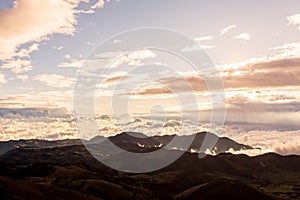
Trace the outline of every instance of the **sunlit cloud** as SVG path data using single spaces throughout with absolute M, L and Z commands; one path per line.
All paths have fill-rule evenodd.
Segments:
M 42 92 L 32 91 L 28 88 L 28 92 L 24 91 L 24 93 L 20 95 L 9 95 L 2 97 L 0 97 L 0 108 L 22 108 L 26 107 L 35 108 L 56 108 L 58 107 L 70 109 L 72 105 L 72 100 L 73 92 L 72 90 L 58 91 L 48 91 Z
M 0 12 L 0 44 L 1 48 L 0 53 L 0 59 L 9 59 L 14 56 L 17 48 L 22 44 L 33 41 L 40 41 L 49 35 L 56 33 L 71 35 L 76 31 L 74 26 L 77 22 L 75 14 L 75 8 L 79 2 L 71 2 L 60 0 L 46 0 L 41 3 L 33 0 L 18 0 L 14 2 L 14 7 L 10 9 L 5 9 Z
M 68 87 L 72 86 L 74 82 L 74 79 L 72 78 L 66 77 L 61 75 L 53 74 L 41 74 L 34 77 L 34 80 L 37 80 L 43 83 L 48 86 L 53 87 L 59 88 Z
M 224 35 L 231 30 L 237 27 L 236 25 L 230 25 L 220 30 L 220 34 L 223 35 Z
M 16 59 L 9 59 L 4 61 L 2 65 L 2 68 L 5 69 L 10 69 L 13 73 L 18 74 L 29 71 L 33 70 L 32 61 L 28 59 L 18 58 Z
M 213 39 L 215 37 L 211 36 L 202 36 L 204 37 L 200 37 L 193 39 L 198 42 L 204 41 L 208 41 Z
M 62 0 L 46 0 L 42 2 L 38 2 L 33 0 L 15 0 L 13 8 L 0 10 L 0 58 L 3 62 L 2 68 L 10 69 L 15 73 L 20 73 L 28 71 L 32 69 L 31 61 L 28 60 L 32 52 L 39 50 L 39 43 L 54 34 L 74 35 L 76 31 L 77 18 L 77 14 L 80 13 L 77 9 L 78 5 L 82 2 L 88 3 L 90 0 L 70 0 L 66 1 Z M 90 9 L 94 11 L 95 9 L 103 7 L 104 1 L 100 0 L 93 5 Z M 27 44 L 33 41 L 33 45 L 19 49 L 21 45 Z M 64 46 L 59 46 L 54 49 L 61 50 Z
M 142 61 L 147 58 L 155 58 L 156 56 L 156 55 L 153 51 L 149 50 L 136 50 L 138 51 L 126 52 L 123 54 L 109 66 L 112 68 L 116 68 L 123 64 L 127 64 L 132 66 L 136 65 L 134 66 L 142 65 L 143 63 Z
M 300 14 L 294 14 L 296 15 L 288 16 L 287 19 L 289 23 L 289 24 L 293 25 L 298 26 L 298 29 L 300 29 Z
M 59 62 L 58 67 L 67 68 L 81 68 L 83 64 L 85 61 L 84 59 L 72 59 L 72 60 L 65 62 L 60 63 Z
M 250 34 L 248 33 L 242 33 L 240 34 L 236 36 L 235 35 L 235 39 L 241 40 L 245 40 L 248 41 L 252 38 Z
M 25 82 L 30 78 L 26 75 L 17 75 L 17 78 L 24 82 Z
M 121 40 L 116 40 L 118 39 L 114 40 L 113 41 L 114 44 L 120 44 L 124 42 Z
M 4 74 L 0 73 L 0 85 L 2 85 L 6 83 L 7 82 L 6 78 Z

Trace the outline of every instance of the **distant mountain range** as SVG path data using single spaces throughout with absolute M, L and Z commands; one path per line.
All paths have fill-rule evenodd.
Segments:
M 203 132 L 194 135 L 196 139 L 180 158 L 168 166 L 153 172 L 134 174 L 115 170 L 106 166 L 94 158 L 82 144 L 80 140 L 48 141 L 34 140 L 27 140 L 3 142 L 0 144 L 3 153 L 0 157 L 0 199 L 136 199 L 222 199 L 300 199 L 300 156 L 293 155 L 289 156 L 283 156 L 272 153 L 251 157 L 244 155 L 235 155 L 223 152 L 231 148 L 235 150 L 253 148 L 246 145 L 240 144 L 228 138 L 218 138 L 218 143 L 213 147 L 219 154 L 215 156 L 208 155 L 200 159 L 197 154 L 188 151 L 192 149 L 197 149 L 207 134 L 212 133 Z M 162 136 L 146 137 L 139 133 L 123 133 L 109 138 L 109 140 L 122 148 L 132 151 L 141 151 L 156 150 L 167 144 L 175 136 Z M 84 141 L 88 145 L 106 145 L 107 139 L 100 137 L 96 137 L 89 141 Z M 164 155 L 170 155 L 182 150 L 164 149 L 169 154 L 162 154 L 162 160 Z M 185 139 L 193 136 L 181 136 L 178 140 Z M 209 137 L 218 137 L 213 134 Z
M 179 136 L 178 142 L 168 147 L 170 149 L 174 149 L 192 152 L 200 152 L 203 142 L 205 137 L 211 137 L 216 144 L 214 144 L 204 149 L 204 151 L 208 149 L 213 153 L 217 154 L 226 152 L 231 149 L 236 151 L 240 150 L 253 149 L 253 147 L 246 145 L 238 143 L 226 137 L 219 137 L 213 133 L 205 132 L 201 132 L 193 135 L 185 136 Z M 130 132 L 124 132 L 122 133 L 108 138 L 112 143 L 125 150 L 136 152 L 139 152 L 142 148 L 144 152 L 146 148 L 150 150 L 148 151 L 153 151 L 153 149 L 165 147 L 168 144 L 174 139 L 175 135 L 169 135 L 148 137 L 142 133 Z M 17 148 L 50 148 L 63 146 L 80 145 L 82 144 L 82 141 L 78 139 L 72 140 L 60 140 L 56 141 L 38 140 L 33 140 L 13 140 L 5 142 L 0 142 L 0 155 Z M 88 141 L 83 141 L 86 145 L 90 145 L 94 144 L 99 145 L 108 146 L 108 141 L 103 136 L 97 136 Z M 192 144 L 185 148 L 185 141 L 189 140 L 193 141 Z

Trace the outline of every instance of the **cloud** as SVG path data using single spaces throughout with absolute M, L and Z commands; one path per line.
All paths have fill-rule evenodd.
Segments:
M 38 42 L 50 35 L 55 33 L 71 35 L 75 32 L 75 25 L 77 22 L 75 15 L 77 6 L 80 1 L 47 0 L 41 2 L 33 0 L 18 0 L 14 2 L 14 7 L 10 9 L 5 9 L 0 11 L 0 47 L 1 45 L 0 54 L 0 59 L 10 59 L 15 53 L 17 48 L 21 45 L 32 41 L 36 41 Z
M 186 47 L 180 50 L 183 52 L 199 51 L 204 50 L 202 49 L 206 50 L 215 48 L 215 46 L 209 45 L 193 45 L 195 46 L 187 47 Z
M 229 69 L 224 71 L 223 80 L 226 88 L 255 88 L 278 87 L 295 86 L 299 86 L 300 70 L 299 65 L 300 67 L 300 58 L 290 58 L 292 59 L 286 58 L 288 59 L 281 59 L 269 61 L 255 63 L 251 64 L 247 64 L 244 66 L 237 69 Z
M 92 42 L 88 41 L 84 43 L 87 45 L 90 46 L 94 46 L 96 45 Z
M 203 36 L 205 37 L 200 37 L 193 39 L 198 42 L 203 41 L 208 41 L 213 39 L 215 37 L 211 36 Z
M 2 67 L 4 69 L 11 69 L 12 72 L 16 74 L 22 73 L 24 72 L 31 71 L 33 67 L 32 64 L 31 60 L 20 58 L 16 58 L 18 59 L 10 59 L 6 60 L 3 62 Z
M 103 0 L 97 0 L 97 2 L 92 5 L 88 10 L 78 10 L 77 13 L 91 14 L 95 13 L 95 10 L 99 8 L 103 8 L 105 3 L 105 1 Z M 85 2 L 89 2 L 89 0 L 84 0 Z M 106 2 L 108 2 L 111 0 L 106 0 Z
M 180 50 L 183 52 L 199 51 L 203 50 L 202 49 L 202 46 L 200 45 L 195 45 L 193 46 L 185 47 L 182 49 Z
M 74 139 L 78 139 L 78 132 L 73 122 L 69 120 L 58 118 L 54 118 L 41 120 L 37 120 L 33 118 L 29 119 L 24 119 L 18 118 L 14 119 L 0 118 L 0 140 L 3 141 L 13 140 L 26 139 L 42 139 L 53 140 Z
M 123 64 L 127 64 L 130 66 L 136 66 L 143 65 L 143 60 L 149 58 L 155 58 L 156 56 L 156 55 L 153 51 L 145 49 L 146 50 L 139 50 L 128 52 L 124 52 L 121 54 L 122 52 L 107 52 L 100 55 L 99 56 L 102 60 L 106 58 L 106 61 L 112 61 L 113 58 L 118 58 L 115 56 L 121 55 L 120 57 L 111 64 L 110 68 L 116 68 L 122 65 Z
M 29 77 L 26 75 L 17 75 L 17 78 L 24 82 L 26 82 L 27 81 Z
M 61 50 L 65 47 L 63 46 L 54 46 L 53 49 L 57 50 Z
M 89 3 L 89 0 L 46 0 L 42 1 L 28 0 L 15 0 L 12 8 L 0 10 L 0 59 L 3 63 L 3 68 L 8 69 L 12 69 L 12 72 L 16 73 L 20 73 L 31 70 L 32 68 L 31 62 L 24 58 L 30 59 L 30 54 L 33 52 L 38 50 L 38 43 L 46 39 L 53 34 L 57 34 L 72 35 L 76 32 L 77 16 L 80 11 L 76 9 L 81 2 Z M 100 0 L 91 7 L 92 10 L 98 8 L 103 7 L 104 1 Z M 35 42 L 32 45 L 26 48 L 19 49 L 21 45 L 27 44 L 31 42 Z M 59 47 L 55 47 L 55 49 L 60 50 L 64 47 L 61 46 Z
M 287 19 L 289 23 L 289 24 L 293 25 L 298 26 L 298 29 L 300 29 L 300 12 L 299 14 L 291 15 L 293 16 L 288 16 Z
M 166 77 L 156 80 L 156 82 L 160 84 L 160 86 L 154 85 L 153 85 L 142 87 L 134 94 L 141 95 L 146 95 L 165 94 L 170 94 L 174 93 L 175 94 L 179 93 L 192 92 L 199 91 L 204 92 L 202 91 L 207 91 L 207 87 L 205 81 L 201 75 L 184 75 L 180 77 Z
M 63 91 L 51 91 L 41 92 L 29 91 L 28 93 L 24 93 L 21 95 L 12 95 L 1 97 L 0 98 L 0 107 L 5 108 L 9 107 L 10 108 L 22 108 L 26 107 L 47 108 L 52 108 L 63 107 L 69 109 L 67 110 L 71 110 L 72 103 L 72 99 L 73 91 L 71 90 L 67 90 Z
M 156 56 L 156 54 L 150 50 L 136 50 L 138 51 L 129 52 L 124 54 L 121 58 L 117 60 L 118 65 L 125 63 L 128 63 L 130 65 L 138 65 L 142 64 L 142 60 L 148 58 L 155 58 Z
M 170 88 L 155 86 L 145 86 L 147 87 L 142 87 L 138 89 L 140 90 L 135 91 L 134 95 L 144 95 L 148 96 L 148 95 L 152 96 L 150 95 L 168 94 L 173 94 L 172 90 L 168 89 Z
M 279 52 L 278 53 L 275 57 L 274 55 L 274 59 L 281 59 L 286 58 L 284 59 L 291 58 L 298 58 L 300 54 L 300 42 L 295 42 L 291 43 L 287 43 L 273 48 L 273 49 Z
M 252 38 L 250 34 L 246 33 L 242 33 L 238 35 L 235 37 L 235 39 L 244 40 L 248 41 Z
M 52 87 L 60 88 L 65 87 L 69 87 L 73 85 L 75 79 L 67 77 L 61 75 L 53 74 L 41 74 L 34 77 L 34 80 L 36 80 L 40 81 L 46 85 Z
M 0 85 L 2 85 L 6 83 L 7 81 L 5 75 L 0 73 Z
M 240 129 L 236 129 L 229 127 L 227 127 L 223 135 L 229 137 L 238 142 L 261 148 L 261 151 L 247 152 L 239 152 L 244 153 L 252 155 L 257 155 L 263 153 L 270 152 L 274 152 L 278 153 L 282 155 L 286 155 L 295 154 L 300 155 L 300 134 L 299 130 L 295 131 L 287 131 L 265 130 L 260 130 L 244 131 Z
M 39 50 L 39 44 L 37 43 L 33 43 L 33 44 L 26 49 L 27 48 L 24 48 L 16 52 L 17 53 L 13 56 L 16 56 L 22 58 L 26 57 L 29 58 L 31 53 L 35 51 Z
M 102 8 L 103 8 L 105 2 L 103 1 L 105 0 L 98 0 L 92 7 L 91 5 L 91 9 Z
M 106 84 L 113 84 L 129 78 L 128 76 L 112 76 L 114 77 L 110 77 L 104 80 L 103 82 Z
M 4 118 L 15 119 L 19 119 L 23 118 L 29 119 L 36 118 L 40 119 L 45 118 L 70 118 L 70 114 L 66 109 L 62 108 L 16 108 L 0 108 L 0 117 Z
M 211 45 L 201 45 L 201 49 L 202 48 L 205 50 L 207 50 L 215 48 L 215 46 Z
M 124 42 L 121 40 L 113 40 L 113 44 L 120 44 Z
M 237 27 L 236 25 L 230 25 L 220 30 L 220 34 L 223 35 L 224 35 L 231 30 Z
M 72 59 L 69 61 L 60 63 L 58 66 L 58 67 L 67 68 L 81 68 L 81 67 L 85 61 L 84 59 Z

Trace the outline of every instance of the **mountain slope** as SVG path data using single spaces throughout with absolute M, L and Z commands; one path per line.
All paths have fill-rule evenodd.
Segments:
M 98 161 L 81 145 L 75 145 L 52 148 L 19 148 L 8 152 L 0 157 L 0 195 L 7 195 L 16 187 L 21 187 L 20 191 L 25 191 L 27 186 L 32 186 L 28 193 L 23 193 L 31 197 L 36 189 L 36 194 L 40 194 L 39 190 L 44 190 L 44 195 L 54 193 L 63 199 L 64 195 L 58 192 L 69 194 L 76 199 L 81 199 L 84 195 L 105 199 L 229 199 L 293 199 L 300 198 L 300 156 L 282 156 L 272 153 L 254 157 L 244 155 L 220 154 L 216 156 L 208 155 L 200 159 L 198 155 L 186 152 L 182 157 L 167 167 L 154 172 L 141 174 L 133 174 L 117 171 L 107 167 Z M 175 152 L 174 150 L 165 150 L 167 156 Z

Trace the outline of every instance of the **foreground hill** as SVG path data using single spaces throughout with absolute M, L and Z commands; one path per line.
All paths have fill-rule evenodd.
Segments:
M 118 199 L 300 199 L 300 156 L 282 156 L 271 153 L 255 157 L 249 157 L 245 155 L 236 155 L 220 153 L 216 156 L 208 155 L 201 159 L 195 154 L 187 152 L 179 159 L 167 167 L 154 172 L 141 174 L 134 174 L 122 172 L 106 167 L 91 156 L 84 146 L 78 145 L 45 148 L 19 148 L 11 150 L 0 157 L 0 199 Z M 177 150 L 166 150 L 168 156 Z M 118 135 L 126 139 L 127 135 Z

